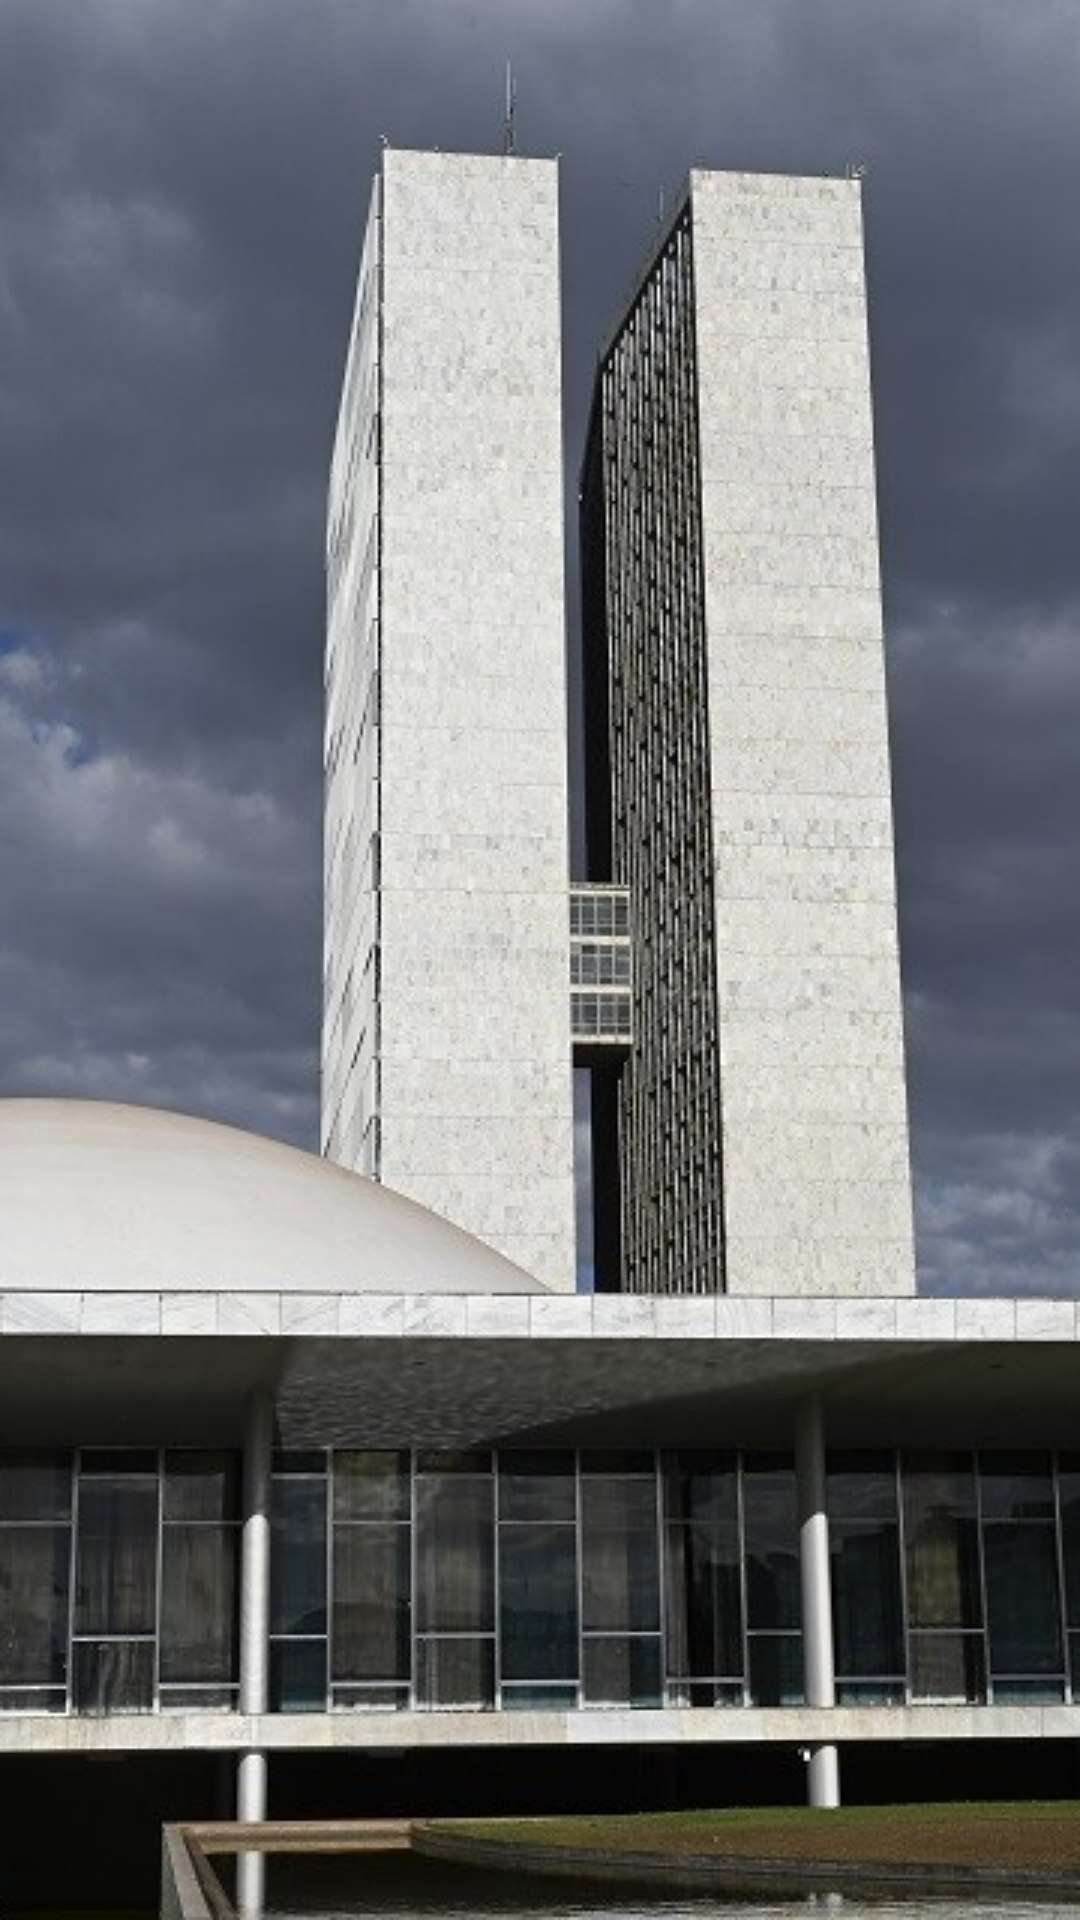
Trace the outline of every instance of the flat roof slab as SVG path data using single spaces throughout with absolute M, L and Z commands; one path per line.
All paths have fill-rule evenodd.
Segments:
M 242 1434 L 245 1402 L 254 1391 L 274 1392 L 280 1443 L 391 1446 L 616 1444 L 788 1446 L 798 1406 L 811 1391 L 825 1396 L 829 1441 L 835 1445 L 1067 1445 L 1076 1429 L 1080 1360 L 1076 1302 L 1027 1300 L 679 1300 L 620 1297 L 247 1294 L 8 1294 L 0 1295 L 0 1383 L 7 1434 L 13 1442 L 233 1444 Z

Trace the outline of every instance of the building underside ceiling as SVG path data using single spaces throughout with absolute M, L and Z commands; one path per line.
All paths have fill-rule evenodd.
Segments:
M 735 1341 L 522 1340 L 24 1337 L 0 1340 L 0 1399 L 8 1442 L 239 1444 L 246 1400 L 253 1391 L 274 1389 L 279 1443 L 357 1445 L 576 1444 L 790 1445 L 796 1408 L 810 1391 L 824 1395 L 829 1442 L 853 1445 L 1070 1445 L 1078 1424 L 1080 1350 L 1059 1343 Z

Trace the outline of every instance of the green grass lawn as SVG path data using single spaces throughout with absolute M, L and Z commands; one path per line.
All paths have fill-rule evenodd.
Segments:
M 513 1846 L 565 1848 L 739 1859 L 922 1865 L 940 1864 L 1080 1872 L 1080 1802 L 1019 1803 L 965 1803 L 851 1808 L 826 1812 L 802 1808 L 754 1808 L 667 1813 L 431 1823 L 447 1831 Z

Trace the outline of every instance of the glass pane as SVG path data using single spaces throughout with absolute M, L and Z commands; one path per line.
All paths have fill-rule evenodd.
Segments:
M 743 1702 L 743 1685 L 741 1680 L 723 1681 L 718 1682 L 680 1679 L 668 1680 L 666 1691 L 668 1705 L 682 1707 L 704 1707 L 741 1706 Z
M 617 1637 L 588 1638 L 582 1643 L 584 1698 L 589 1704 L 651 1707 L 661 1705 L 660 1638 L 652 1635 L 641 1638 Z
M 160 1685 L 159 1690 L 159 1706 L 164 1710 L 195 1712 L 232 1710 L 237 1705 L 237 1693 L 235 1688 L 228 1686 L 172 1686 Z
M 322 1633 L 326 1630 L 327 1580 L 326 1549 L 326 1481 L 299 1479 L 274 1480 L 272 1494 L 271 1588 L 271 1631 L 275 1633 Z
M 117 1474 L 81 1479 L 79 1491 L 75 1631 L 80 1634 L 134 1634 L 155 1632 L 156 1616 L 158 1479 Z
M 0 1684 L 64 1682 L 66 1674 L 70 1553 L 70 1527 L 37 1525 L 0 1527 Z
M 486 1475 L 492 1472 L 492 1454 L 487 1450 L 481 1449 L 429 1450 L 419 1450 L 417 1457 L 417 1473 L 444 1476 L 453 1474 Z
M 642 1476 L 652 1481 L 654 1473 L 654 1456 L 648 1450 L 634 1449 L 587 1450 L 581 1454 L 581 1471 L 583 1475 L 619 1476 L 624 1475 Z
M 49 1689 L 32 1687 L 26 1688 L 0 1689 L 0 1713 L 34 1714 L 45 1713 L 65 1713 L 67 1704 L 65 1688 Z
M 1070 1632 L 1068 1636 L 1070 1664 L 1070 1673 L 1073 1699 L 1074 1703 L 1080 1702 L 1080 1632 Z
M 981 1453 L 979 1460 L 981 1505 L 984 1520 L 1052 1519 L 1054 1515 L 1053 1496 L 1049 1455 L 1042 1453 L 1011 1453 L 990 1451 Z
M 494 1703 L 494 1644 L 492 1639 L 435 1639 L 420 1641 L 417 1647 L 417 1704 L 423 1707 L 491 1707 Z
M 578 1696 L 576 1685 L 557 1684 L 545 1686 L 531 1682 L 525 1683 L 504 1684 L 501 1693 L 501 1705 L 504 1710 L 563 1711 L 576 1709 Z
M 178 1450 L 166 1453 L 163 1492 L 163 1517 L 165 1521 L 233 1521 L 239 1516 L 239 1458 L 231 1453 Z
M 335 1521 L 407 1521 L 410 1517 L 410 1457 L 407 1451 L 340 1450 L 333 1453 L 333 1512 Z
M 571 1525 L 500 1525 L 499 1532 L 502 1677 L 519 1680 L 576 1679 L 578 1668 L 577 1639 L 577 1579 L 575 1530 Z
M 112 1641 L 106 1643 L 80 1642 L 72 1648 L 73 1670 L 73 1705 L 77 1712 L 92 1714 L 123 1712 L 150 1712 L 153 1707 L 154 1670 L 154 1645 L 148 1641 Z
M 982 1621 L 974 1474 L 970 1455 L 906 1455 L 902 1477 L 909 1624 L 914 1627 L 980 1626 Z
M 830 1545 L 836 1673 L 847 1677 L 903 1675 L 904 1669 L 898 1526 L 895 1521 L 836 1520 L 830 1525 Z
M 104 1449 L 83 1449 L 80 1455 L 80 1475 L 129 1476 L 133 1475 L 158 1477 L 158 1453 L 153 1449 L 108 1448 Z
M 647 1480 L 595 1477 L 582 1481 L 582 1559 L 583 1625 L 586 1629 L 650 1631 L 659 1627 L 659 1576 L 655 1484 L 651 1476 Z
M 836 1684 L 836 1700 L 838 1705 L 851 1706 L 900 1705 L 904 1703 L 904 1684 L 902 1680 L 838 1680 Z
M 27 1449 L 0 1453 L 0 1521 L 66 1519 L 71 1512 L 72 1456 L 67 1450 Z
M 382 1685 L 374 1684 L 369 1686 L 344 1684 L 332 1687 L 333 1706 L 344 1709 L 371 1711 L 404 1710 L 409 1707 L 409 1692 L 407 1686 Z
M 494 1483 L 491 1478 L 432 1476 L 417 1480 L 417 1595 L 418 1625 L 421 1631 L 491 1631 L 494 1626 Z
M 334 1589 L 332 1675 L 337 1680 L 408 1680 L 410 1675 L 410 1530 L 407 1526 L 366 1524 L 334 1528 Z
M 229 1681 L 237 1678 L 237 1589 L 238 1529 L 228 1526 L 203 1525 L 187 1526 L 171 1525 L 163 1530 L 162 1565 L 160 1672 L 161 1681 Z
M 570 1452 L 540 1452 L 508 1451 L 499 1455 L 499 1521 L 574 1521 L 576 1505 L 574 1457 Z
M 666 1455 L 664 1463 L 664 1485 L 665 1513 L 668 1520 L 682 1520 L 732 1528 L 737 1527 L 737 1463 L 735 1452 L 680 1452 Z
M 278 1450 L 274 1452 L 272 1466 L 273 1474 L 282 1476 L 305 1475 L 325 1475 L 327 1471 L 327 1453 L 321 1449 L 309 1449 L 307 1450 Z
M 1074 1465 L 1076 1455 L 1062 1456 L 1059 1474 L 1059 1490 L 1067 1617 L 1070 1625 L 1080 1627 L 1080 1465 Z
M 804 1696 L 802 1634 L 756 1634 L 750 1636 L 748 1646 L 750 1697 L 754 1706 L 784 1706 L 802 1704 Z
M 830 1453 L 828 1457 L 827 1503 L 830 1519 L 875 1520 L 895 1520 L 897 1509 L 895 1458 L 891 1453 Z
M 981 1634 L 914 1633 L 909 1638 L 911 1688 L 914 1699 L 937 1703 L 978 1703 L 985 1698 L 984 1652 Z
M 801 1624 L 800 1576 L 795 1473 L 789 1456 L 748 1455 L 746 1459 L 743 1484 L 748 1622 L 751 1628 L 798 1628 Z
M 1055 1532 L 1052 1527 L 1005 1521 L 984 1527 L 984 1545 L 991 1675 L 1023 1676 L 1063 1671 L 1058 1598 Z
M 993 1684 L 994 1704 L 1060 1704 L 1064 1697 L 1064 1679 L 1049 1677 L 1037 1679 L 995 1678 Z
M 667 1529 L 666 1580 L 667 1675 L 712 1677 L 741 1676 L 743 1668 L 740 1570 L 737 1526 L 674 1525 Z
M 269 1686 L 271 1711 L 282 1712 L 324 1711 L 326 1706 L 327 1680 L 327 1650 L 325 1640 L 271 1641 Z

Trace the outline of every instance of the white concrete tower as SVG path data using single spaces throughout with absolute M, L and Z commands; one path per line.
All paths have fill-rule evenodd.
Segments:
M 424 1203 L 558 1288 L 574 1286 L 572 1099 L 568 985 L 567 818 L 561 380 L 556 162 L 387 150 L 373 193 L 332 469 L 328 532 L 323 1152 Z
M 697 171 L 603 357 L 585 470 L 584 557 L 590 783 L 592 876 L 629 886 L 636 994 L 633 1047 L 620 1084 L 621 1282 L 631 1290 L 752 1294 L 897 1295 L 915 1291 L 860 191 L 859 181 Z

